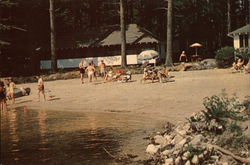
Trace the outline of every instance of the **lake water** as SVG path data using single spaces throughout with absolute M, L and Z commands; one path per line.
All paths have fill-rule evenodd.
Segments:
M 16 109 L 10 109 L 6 111 L 1 111 L 1 161 L 2 165 L 87 165 L 117 165 L 121 164 L 114 161 L 104 150 L 104 148 L 113 155 L 118 156 L 124 152 L 139 155 L 145 155 L 145 151 L 148 141 L 142 139 L 161 127 L 160 121 L 154 121 L 153 119 L 129 115 L 121 113 L 90 113 L 61 111 L 32 110 L 25 107 L 23 107 Z

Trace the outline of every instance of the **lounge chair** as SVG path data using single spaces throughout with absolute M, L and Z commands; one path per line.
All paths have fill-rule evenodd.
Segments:
M 154 80 L 159 80 L 158 73 L 157 75 L 158 71 L 159 70 L 152 68 L 144 68 L 144 72 L 143 77 L 141 80 L 141 82 L 144 81 L 145 82 L 147 80 L 151 80 L 153 84 Z

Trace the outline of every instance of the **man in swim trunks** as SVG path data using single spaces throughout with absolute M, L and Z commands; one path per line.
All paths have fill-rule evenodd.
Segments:
M 84 81 L 83 79 L 84 79 L 85 68 L 84 67 L 84 61 L 82 60 L 79 64 L 80 78 L 80 79 L 83 85 Z
M 103 60 L 101 60 L 101 64 L 99 65 L 100 71 L 100 73 L 103 79 L 105 78 L 106 74 L 106 65 Z
M 92 82 L 94 77 L 94 74 L 96 70 L 94 66 L 94 64 L 93 66 L 90 62 L 89 65 L 86 69 L 88 74 L 89 83 L 90 82 Z
M 38 82 L 38 98 L 39 100 L 38 101 L 40 102 L 40 94 L 41 92 L 44 98 L 44 101 L 46 101 L 45 95 L 44 82 L 41 76 L 37 76 Z

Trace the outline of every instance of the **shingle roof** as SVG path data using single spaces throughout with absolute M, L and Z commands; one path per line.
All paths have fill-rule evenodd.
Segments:
M 129 24 L 126 31 L 126 42 L 127 44 L 138 43 L 154 42 L 158 42 L 158 40 L 139 27 L 138 25 L 134 24 Z M 121 43 L 121 33 L 120 29 L 119 29 L 112 32 L 105 38 L 98 43 L 96 44 L 104 46 L 107 45 L 120 45 Z
M 227 35 L 232 36 L 236 34 L 243 33 L 250 33 L 250 24 L 249 24 L 247 25 L 246 25 L 240 28 L 235 30 L 235 31 L 230 32 L 230 33 Z

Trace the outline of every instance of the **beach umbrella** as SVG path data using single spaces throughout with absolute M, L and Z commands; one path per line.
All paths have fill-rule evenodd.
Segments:
M 202 45 L 198 43 L 194 43 L 189 46 L 191 47 L 195 47 L 196 53 L 197 56 L 197 47 L 202 47 Z
M 138 56 L 138 60 L 143 61 L 144 60 L 148 60 L 155 59 L 159 57 L 159 53 L 157 51 L 153 50 L 144 50 L 146 51 L 142 51 Z

